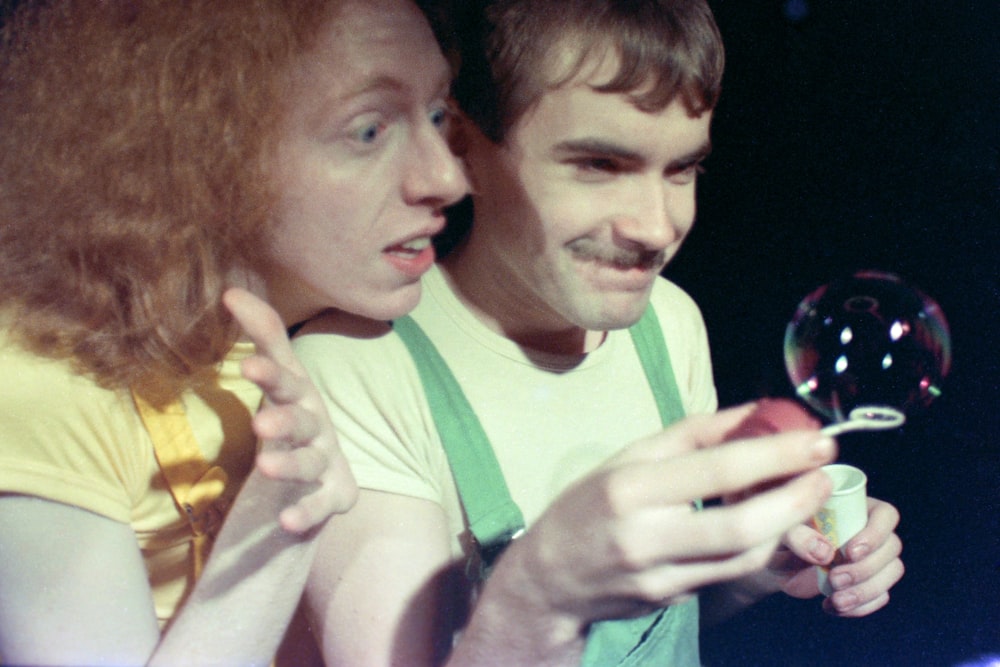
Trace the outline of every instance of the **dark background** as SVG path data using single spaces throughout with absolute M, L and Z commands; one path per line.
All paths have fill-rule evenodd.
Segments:
M 893 590 L 890 605 L 866 619 L 837 619 L 822 613 L 817 600 L 802 601 L 776 595 L 721 627 L 702 633 L 705 666 L 947 666 L 1000 664 L 1000 311 L 1000 128 L 1000 4 L 995 0 L 710 0 L 727 45 L 727 74 L 712 133 L 715 149 L 699 187 L 699 220 L 684 248 L 665 272 L 700 302 L 709 328 L 721 405 L 728 405 L 765 395 L 791 395 L 782 357 L 783 331 L 798 302 L 814 288 L 853 270 L 875 268 L 895 272 L 937 299 L 952 328 L 954 362 L 941 399 L 898 432 L 841 437 L 841 459 L 867 471 L 870 493 L 899 507 L 907 575 Z M 0 0 L 0 17 L 16 2 Z
M 895 433 L 842 436 L 840 458 L 868 472 L 870 493 L 899 507 L 907 575 L 893 590 L 889 606 L 865 619 L 836 619 L 823 613 L 818 602 L 775 596 L 723 626 L 703 633 L 703 660 L 708 667 L 740 665 L 929 665 L 1000 664 L 1000 327 L 1000 205 L 1000 113 L 1000 3 L 990 0 L 940 2 L 833 0 L 710 0 L 727 46 L 727 74 L 713 129 L 714 152 L 699 186 L 699 218 L 691 237 L 665 273 L 689 291 L 702 307 L 709 330 L 721 403 L 727 405 L 764 395 L 792 395 L 782 356 L 784 329 L 799 301 L 816 287 L 857 269 L 888 269 L 937 300 L 951 324 L 954 362 L 941 398 Z

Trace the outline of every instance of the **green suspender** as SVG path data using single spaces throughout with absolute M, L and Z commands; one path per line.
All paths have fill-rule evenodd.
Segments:
M 449 461 L 471 532 L 479 547 L 481 566 L 480 575 L 485 577 L 493 561 L 512 539 L 524 531 L 524 520 L 519 508 L 512 499 L 491 445 L 475 413 L 446 363 L 421 328 L 408 315 L 393 321 L 393 327 L 408 348 L 416 364 L 433 417 Z
M 683 418 L 685 414 L 659 321 L 652 306 L 648 305 L 640 320 L 629 329 L 646 377 L 654 396 L 659 412 L 662 425 L 665 427 Z
M 479 546 L 484 575 L 505 546 L 524 529 L 523 515 L 511 497 L 493 450 L 477 417 L 446 363 L 423 331 L 411 317 L 405 316 L 394 321 L 393 327 L 409 350 L 418 370 L 434 420 L 447 455 L 472 534 Z M 630 330 L 638 355 L 655 398 L 663 425 L 667 425 L 685 416 L 658 320 L 652 306 L 648 306 L 640 320 Z

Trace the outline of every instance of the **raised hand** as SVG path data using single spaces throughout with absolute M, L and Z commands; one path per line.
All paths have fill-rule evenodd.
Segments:
M 318 392 L 292 351 L 284 325 L 276 312 L 266 303 L 244 289 L 230 288 L 222 300 L 256 347 L 256 354 L 242 361 L 243 376 L 258 385 L 264 393 L 264 400 L 253 420 L 254 431 L 263 443 L 256 464 L 260 472 L 271 479 L 303 483 L 307 489 L 292 498 L 280 514 L 280 523 L 285 530 L 295 534 L 303 533 L 322 523 L 333 514 L 347 511 L 357 499 L 357 486 L 338 444 L 335 430 Z

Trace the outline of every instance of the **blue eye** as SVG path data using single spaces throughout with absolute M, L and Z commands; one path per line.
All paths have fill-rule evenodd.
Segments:
M 369 144 L 374 143 L 378 138 L 384 128 L 384 125 L 380 123 L 373 123 L 362 128 L 355 133 L 355 138 L 362 143 Z
M 441 107 L 431 111 L 429 115 L 430 122 L 436 127 L 440 128 L 445 126 L 447 124 L 449 117 L 449 110 L 445 107 Z

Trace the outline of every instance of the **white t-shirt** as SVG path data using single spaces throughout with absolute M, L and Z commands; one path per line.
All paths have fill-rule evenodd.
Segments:
M 461 304 L 436 266 L 424 279 L 424 297 L 412 315 L 446 361 L 474 409 L 495 452 L 511 494 L 529 527 L 565 487 L 580 478 L 627 444 L 662 429 L 658 410 L 628 331 L 611 331 L 598 349 L 586 355 L 562 356 L 528 351 L 484 326 Z M 462 545 L 469 545 L 462 509 L 446 457 L 415 366 L 406 347 L 396 334 L 388 330 L 383 336 L 359 338 L 326 334 L 307 334 L 293 341 L 295 350 L 325 397 L 342 446 L 360 487 L 425 499 L 440 504 L 448 517 L 454 557 L 468 557 Z M 657 279 L 651 299 L 659 319 L 686 414 L 714 412 L 717 404 L 705 327 L 698 307 L 680 288 L 664 279 Z

